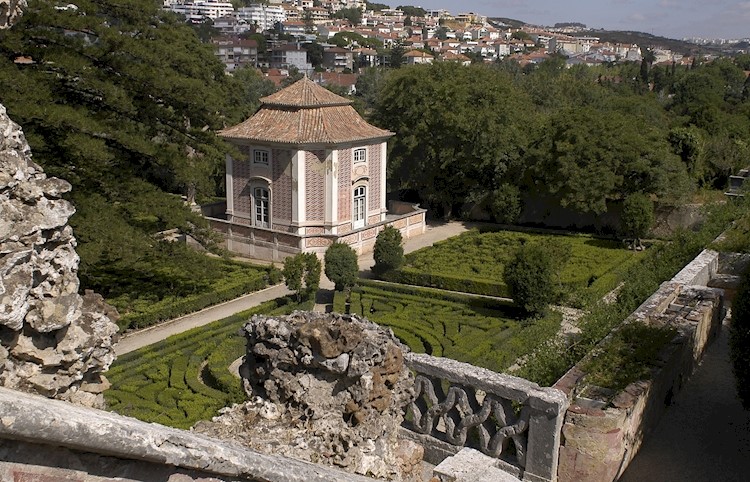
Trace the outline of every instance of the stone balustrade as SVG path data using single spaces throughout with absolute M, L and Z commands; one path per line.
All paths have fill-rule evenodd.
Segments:
M 452 451 L 446 444 L 454 448 L 454 453 L 464 446 L 472 446 L 489 456 L 497 458 L 500 467 L 524 480 L 551 481 L 556 479 L 561 426 L 568 404 L 566 396 L 557 389 L 543 388 L 529 381 L 449 359 L 408 352 L 404 357 L 408 367 L 415 372 L 415 400 L 408 405 L 405 426 L 408 430 L 420 434 L 419 441 L 425 445 L 426 458 L 440 446 L 444 457 Z M 441 462 L 433 457 L 432 464 Z

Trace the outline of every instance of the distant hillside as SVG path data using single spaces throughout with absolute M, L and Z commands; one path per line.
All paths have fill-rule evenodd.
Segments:
M 707 46 L 701 46 L 680 40 L 657 36 L 642 32 L 624 31 L 591 30 L 579 33 L 582 35 L 594 36 L 599 38 L 604 42 L 637 44 L 639 47 L 660 48 L 669 49 L 677 53 L 681 53 L 687 55 L 704 54 L 718 54 L 720 50 Z
M 604 42 L 637 44 L 641 47 L 656 48 L 654 47 L 669 49 L 677 53 L 681 53 L 687 55 L 692 55 L 699 54 L 703 55 L 710 54 L 722 54 L 721 50 L 717 47 L 696 45 L 682 40 L 668 38 L 642 32 L 630 31 L 587 30 L 582 30 L 576 35 L 598 37 Z M 520 20 L 501 17 L 493 17 L 487 19 L 494 24 L 509 26 L 513 28 L 518 28 L 532 25 Z M 569 22 L 570 26 L 576 24 Z
M 519 28 L 528 24 L 519 20 L 501 17 L 493 17 L 488 19 L 488 21 L 514 28 Z

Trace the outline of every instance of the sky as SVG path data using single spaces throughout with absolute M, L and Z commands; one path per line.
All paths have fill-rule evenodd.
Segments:
M 750 38 L 750 1 L 724 0 L 570 0 L 416 0 L 412 3 L 396 3 L 390 0 L 391 6 L 406 5 L 420 6 L 426 9 L 445 9 L 454 14 L 472 12 L 490 17 L 503 17 L 516 19 L 532 24 L 550 26 L 560 22 L 580 22 L 591 28 L 599 28 L 611 30 L 633 30 L 676 39 L 691 37 L 736 39 L 741 38 Z

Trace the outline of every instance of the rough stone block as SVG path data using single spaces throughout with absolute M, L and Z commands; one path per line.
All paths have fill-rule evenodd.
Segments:
M 443 482 L 476 482 L 485 481 L 508 482 L 516 482 L 522 480 L 507 472 L 503 471 L 496 466 L 497 460 L 487 456 L 474 449 L 468 448 L 464 448 L 454 456 L 448 458 L 434 468 L 433 473 L 436 476 Z

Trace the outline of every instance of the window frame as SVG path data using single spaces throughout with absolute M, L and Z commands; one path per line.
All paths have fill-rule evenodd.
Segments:
M 253 226 L 271 229 L 271 192 L 268 186 L 255 185 L 252 189 L 252 222 Z
M 353 188 L 352 195 L 352 225 L 353 229 L 358 229 L 364 227 L 367 223 L 367 185 L 358 185 Z M 358 211 L 358 201 L 361 201 L 361 218 L 357 218 L 360 213 Z M 361 194 L 357 193 L 361 190 Z
M 359 148 L 355 148 L 353 149 L 352 158 L 354 164 L 366 163 L 367 161 L 367 148 L 363 147 Z M 358 159 L 358 154 L 361 154 L 362 159 Z
M 253 149 L 253 157 L 252 159 L 253 165 L 269 166 L 271 158 L 270 151 L 266 149 Z M 261 159 L 259 162 L 259 156 Z M 265 158 L 265 160 L 262 159 Z

